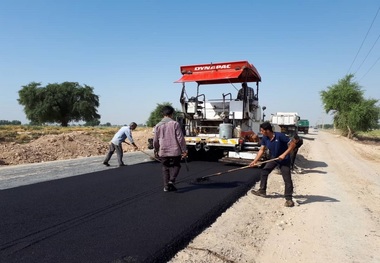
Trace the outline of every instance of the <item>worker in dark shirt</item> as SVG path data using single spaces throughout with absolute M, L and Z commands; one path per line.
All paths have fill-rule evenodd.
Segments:
M 249 87 L 247 83 L 245 82 L 243 83 L 242 84 L 242 88 L 238 91 L 237 98 L 239 100 L 247 101 L 249 106 L 249 110 L 252 111 L 254 107 L 255 96 L 253 88 Z
M 266 197 L 266 193 L 268 177 L 271 172 L 277 167 L 279 167 L 284 181 L 285 187 L 284 196 L 286 201 L 285 204 L 286 207 L 293 207 L 294 203 L 292 199 L 293 191 L 293 184 L 291 176 L 290 165 L 290 154 L 295 147 L 295 142 L 290 138 L 283 133 L 279 132 L 274 132 L 272 127 L 269 122 L 265 122 L 260 125 L 260 131 L 263 135 L 261 143 L 261 147 L 257 155 L 250 165 L 252 167 L 256 166 L 265 152 L 269 149 L 270 158 L 273 159 L 278 158 L 271 162 L 267 162 L 261 171 L 260 187 L 259 190 L 251 190 L 251 193 L 262 197 Z

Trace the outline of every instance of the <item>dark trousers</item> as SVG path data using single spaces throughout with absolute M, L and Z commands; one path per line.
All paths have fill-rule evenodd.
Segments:
M 181 166 L 180 161 L 181 163 L 181 156 L 175 156 L 173 157 L 162 157 L 160 158 L 162 163 L 162 171 L 164 186 L 167 186 L 169 182 L 170 181 L 174 183 L 179 173 Z
M 124 164 L 122 158 L 123 160 L 123 151 L 122 146 L 121 144 L 117 145 L 112 143 L 109 146 L 109 152 L 108 152 L 104 161 L 104 162 L 108 163 L 108 162 L 112 156 L 115 151 L 116 151 L 118 161 L 119 165 L 120 165 Z
M 286 200 L 290 200 L 292 199 L 293 191 L 293 184 L 291 176 L 290 165 L 290 163 L 280 164 L 276 162 L 269 162 L 268 164 L 267 162 L 261 172 L 260 190 L 265 191 L 266 191 L 267 187 L 267 183 L 269 174 L 273 171 L 273 169 L 279 166 L 283 180 L 285 184 L 285 187 L 284 196 Z

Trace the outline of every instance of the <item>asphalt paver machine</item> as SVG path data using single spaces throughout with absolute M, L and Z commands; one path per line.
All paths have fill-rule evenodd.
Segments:
M 178 120 L 182 126 L 190 156 L 196 156 L 217 158 L 221 161 L 233 163 L 246 164 L 252 161 L 260 147 L 259 126 L 262 121 L 261 108 L 259 104 L 259 84 L 261 77 L 256 68 L 247 61 L 228 62 L 181 66 L 180 70 L 182 77 L 174 83 L 182 83 L 180 98 L 182 112 Z M 244 82 L 253 87 L 254 93 L 253 97 L 247 92 L 243 92 L 242 98 L 237 99 L 238 91 Z

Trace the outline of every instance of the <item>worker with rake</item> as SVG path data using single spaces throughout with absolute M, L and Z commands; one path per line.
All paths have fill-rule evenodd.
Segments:
M 104 166 L 110 166 L 109 161 L 111 158 L 114 152 L 116 151 L 119 167 L 121 167 L 125 166 L 124 162 L 123 161 L 123 151 L 122 142 L 127 143 L 124 141 L 128 138 L 135 150 L 138 150 L 138 148 L 134 142 L 132 135 L 132 131 L 136 129 L 137 125 L 135 122 L 131 122 L 128 126 L 126 125 L 120 128 L 114 136 L 111 141 L 109 145 L 109 150 L 103 162 Z
M 179 123 L 173 119 L 174 109 L 172 106 L 168 105 L 163 107 L 162 111 L 163 119 L 155 126 L 154 131 L 153 145 L 154 149 L 155 157 L 160 159 L 162 166 L 162 170 L 164 186 L 164 192 L 176 191 L 175 182 L 178 175 L 181 167 L 180 163 L 182 159 L 187 157 L 187 151 L 186 144 L 182 130 Z
M 268 177 L 271 172 L 278 166 L 279 166 L 285 185 L 284 196 L 286 200 L 285 205 L 287 207 L 293 207 L 294 203 L 292 199 L 293 191 L 293 182 L 292 182 L 290 166 L 291 165 L 290 154 L 296 146 L 294 141 L 281 132 L 274 132 L 270 123 L 269 122 L 265 122 L 260 125 L 260 131 L 263 135 L 260 149 L 257 155 L 250 165 L 251 167 L 256 166 L 260 159 L 268 148 L 270 154 L 270 158 L 277 158 L 278 160 L 271 162 L 267 162 L 261 171 L 261 175 L 260 186 L 258 190 L 251 190 L 251 194 L 252 193 L 257 196 L 266 197 L 266 193 Z

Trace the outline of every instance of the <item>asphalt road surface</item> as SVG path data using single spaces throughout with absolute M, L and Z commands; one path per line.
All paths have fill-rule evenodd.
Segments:
M 134 156 L 128 155 L 125 162 L 129 165 L 125 167 L 115 168 L 115 163 L 110 167 L 102 167 L 100 158 L 88 158 L 80 160 L 54 162 L 43 164 L 0 168 L 0 244 L 0 262 L 40 262 L 166 262 L 206 228 L 240 197 L 250 189 L 258 179 L 259 170 L 254 167 L 212 177 L 207 181 L 197 182 L 198 178 L 238 167 L 212 162 L 193 161 L 188 163 L 188 172 L 184 162 L 177 182 L 178 192 L 164 192 L 161 174 L 161 164 L 144 158 L 143 162 L 133 161 Z M 83 165 L 93 172 L 80 174 Z

